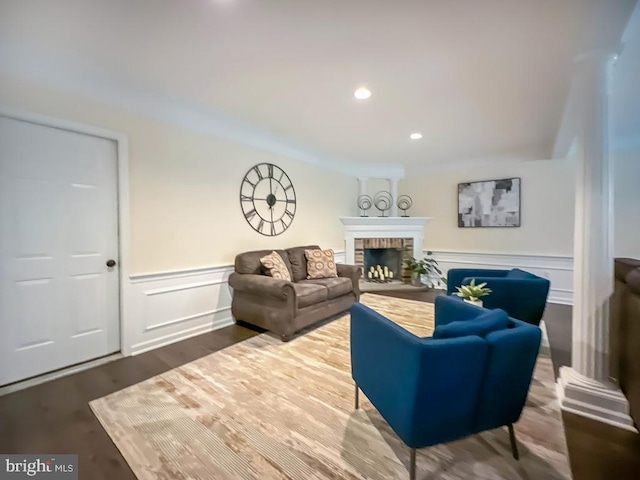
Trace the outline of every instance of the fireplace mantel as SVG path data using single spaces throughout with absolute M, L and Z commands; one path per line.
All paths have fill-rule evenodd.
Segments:
M 426 223 L 432 218 L 428 217 L 341 217 L 340 220 L 344 226 L 346 261 L 349 264 L 355 264 L 355 240 L 362 238 L 409 238 L 413 239 L 413 256 L 417 258 L 421 257 L 424 240 L 424 231 Z

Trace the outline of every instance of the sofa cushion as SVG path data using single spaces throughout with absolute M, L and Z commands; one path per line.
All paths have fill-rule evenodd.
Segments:
M 513 269 L 507 273 L 506 278 L 513 279 L 528 279 L 535 278 L 533 274 L 517 268 Z
M 307 279 L 335 278 L 338 277 L 336 265 L 334 257 L 334 251 L 331 249 L 326 250 L 315 249 L 305 250 L 305 256 L 307 260 Z
M 328 299 L 328 290 L 325 286 L 306 283 L 294 283 L 293 285 L 296 295 L 298 304 L 298 308 L 302 308 L 322 302 Z
M 242 253 L 236 256 L 235 261 L 235 272 L 242 274 L 265 274 L 265 270 L 260 260 L 274 251 L 278 253 L 282 257 L 283 261 L 291 273 L 291 265 L 289 261 L 287 253 L 283 250 L 260 250 L 258 251 L 253 251 Z
M 281 255 L 277 251 L 272 251 L 269 255 L 262 257 L 260 260 L 264 268 L 266 275 L 273 277 L 273 278 L 291 281 L 291 274 Z
M 509 323 L 509 318 L 506 312 L 500 309 L 494 309 L 475 318 L 459 321 L 455 321 L 448 324 L 437 327 L 433 334 L 433 338 L 437 339 L 454 338 L 472 335 L 483 337 L 492 332 L 499 330 L 506 329 Z
M 333 299 L 347 294 L 353 291 L 353 282 L 348 278 L 341 277 L 337 278 L 310 279 L 302 280 L 299 284 L 310 284 L 321 285 L 327 288 L 328 292 L 328 299 Z
M 306 246 L 290 248 L 286 250 L 286 253 L 291 266 L 292 276 L 293 281 L 297 282 L 301 280 L 306 279 L 308 274 L 307 269 L 307 262 L 304 251 L 310 249 L 319 249 L 319 247 L 311 245 L 312 246 Z

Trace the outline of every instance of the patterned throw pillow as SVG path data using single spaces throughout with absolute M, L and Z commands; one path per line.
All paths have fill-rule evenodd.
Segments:
M 261 264 L 264 266 L 267 275 L 272 277 L 276 279 L 281 279 L 291 281 L 291 276 L 289 270 L 283 260 L 281 256 L 276 251 L 272 251 L 270 254 L 260 259 Z
M 315 249 L 313 250 L 305 250 L 305 255 L 307 262 L 308 279 L 329 278 L 334 278 L 338 276 L 334 256 L 334 251 L 330 249 L 328 250 L 323 250 Z

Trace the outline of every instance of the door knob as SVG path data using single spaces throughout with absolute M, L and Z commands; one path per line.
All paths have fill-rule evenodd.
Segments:
M 114 267 L 116 265 L 116 261 L 112 259 L 110 259 L 106 262 L 106 266 L 110 268 Z

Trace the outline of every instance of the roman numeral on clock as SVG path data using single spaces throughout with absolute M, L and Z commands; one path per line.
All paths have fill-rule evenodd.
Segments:
M 274 174 L 274 166 L 272 164 L 268 164 L 267 166 L 268 170 L 268 176 L 269 178 L 273 178 Z
M 241 195 L 241 201 L 253 201 L 252 197 L 247 195 Z
M 290 219 L 288 220 L 292 221 L 294 217 L 294 213 L 290 211 L 288 209 L 285 211 L 285 215 Z
M 255 209 L 253 209 L 248 212 L 245 213 L 245 218 L 246 216 L 247 221 L 251 221 L 256 215 L 257 213 Z
M 258 166 L 255 166 L 253 169 L 256 173 L 260 181 L 261 180 L 264 178 L 263 175 Z
M 262 232 L 264 224 L 264 220 L 261 219 L 259 222 L 257 229 L 260 232 Z

